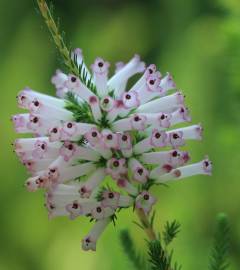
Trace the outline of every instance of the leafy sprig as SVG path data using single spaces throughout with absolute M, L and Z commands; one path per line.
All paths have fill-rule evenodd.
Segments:
M 76 144 L 79 146 L 85 146 L 87 143 L 87 141 L 84 136 L 81 136 L 77 142 L 76 140 Z
M 163 235 L 163 239 L 166 246 L 170 244 L 173 241 L 174 237 L 175 239 L 180 230 L 180 225 L 181 227 L 180 223 L 175 220 L 171 222 L 167 221 L 164 227 Z
M 152 241 L 149 241 L 148 244 L 148 249 L 149 261 L 151 265 L 151 269 L 154 270 L 181 270 L 182 266 L 177 263 L 173 263 L 172 260 L 173 250 L 168 256 L 168 254 L 161 244 L 160 240 L 156 240 Z
M 103 157 L 101 156 L 99 160 L 95 162 L 95 164 L 97 168 L 101 168 L 102 166 L 102 168 L 106 167 L 107 160 Z
M 64 40 L 63 35 L 60 31 L 59 28 L 59 24 L 56 23 L 53 17 L 52 13 L 52 8 L 50 9 L 47 4 L 45 0 L 37 0 L 37 2 L 39 9 L 41 13 L 50 32 L 54 42 L 59 52 L 63 59 L 64 63 L 71 73 L 72 73 L 77 76 L 79 76 L 79 72 L 78 68 L 75 64 L 71 57 L 71 53 L 66 44 Z
M 149 261 L 151 265 L 151 269 L 154 270 L 169 270 L 170 268 L 170 260 L 166 254 L 159 240 L 155 240 L 153 241 L 149 241 L 148 244 L 148 249 Z
M 70 92 L 67 92 L 65 96 L 66 102 L 65 108 L 73 113 L 73 117 L 76 122 L 91 123 L 95 123 L 91 110 L 91 109 L 88 103 L 83 101 L 84 102 L 79 102 L 79 101 L 74 93 Z
M 150 269 L 155 270 L 180 270 L 181 266 L 177 263 L 172 261 L 173 254 L 172 250 L 169 254 L 166 247 L 176 236 L 179 231 L 180 224 L 174 220 L 173 222 L 167 222 L 164 229 L 163 234 L 163 244 L 162 242 L 160 232 L 158 235 L 154 230 L 154 223 L 156 219 L 155 211 L 153 211 L 152 215 L 148 217 L 143 212 L 138 209 L 138 216 L 141 223 L 133 222 L 142 229 L 147 235 L 150 240 L 147 240 L 148 248 L 148 254 L 149 258 L 148 260 Z M 136 255 L 136 251 L 135 252 Z
M 141 185 L 140 188 L 143 192 L 143 190 L 148 190 L 154 185 L 156 181 L 154 179 L 150 178 L 147 182 Z
M 100 127 L 106 128 L 110 128 L 111 126 L 111 125 L 108 119 L 107 118 L 107 113 L 106 111 L 102 111 L 102 117 L 99 119 L 98 123 Z
M 77 55 L 74 55 L 74 57 L 72 57 L 72 53 L 70 49 L 68 48 L 64 39 L 64 33 L 62 33 L 59 29 L 59 23 L 57 24 L 54 19 L 53 14 L 53 7 L 49 8 L 45 0 L 37 0 L 37 5 L 38 3 L 39 10 L 50 32 L 57 49 L 58 49 L 59 53 L 63 60 L 63 61 L 69 72 L 78 77 L 79 77 L 82 82 L 83 83 L 94 93 L 96 93 L 96 87 L 93 82 L 91 76 L 88 76 L 88 73 L 83 64 L 83 62 L 79 65 L 78 66 Z
M 225 270 L 227 269 L 229 265 L 228 260 L 229 242 L 230 238 L 230 228 L 227 216 L 222 213 L 218 215 L 217 220 L 216 233 L 215 231 L 214 242 L 213 247 L 211 253 L 209 266 L 209 270 Z
M 100 188 L 99 189 L 95 197 L 96 200 L 98 201 L 102 201 L 104 199 L 103 194 L 104 192 L 108 190 L 108 188 L 104 186 L 103 186 Z
M 96 85 L 93 83 L 92 76 L 86 69 L 84 65 L 84 64 L 83 60 L 80 65 L 78 63 L 77 56 L 75 53 L 73 59 L 75 65 L 78 67 L 78 76 L 83 84 L 87 86 L 93 93 L 97 95 Z

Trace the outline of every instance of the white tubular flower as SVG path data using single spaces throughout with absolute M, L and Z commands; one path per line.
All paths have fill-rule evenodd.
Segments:
M 156 200 L 153 196 L 152 197 L 148 191 L 143 191 L 137 196 L 135 204 L 136 208 L 141 209 L 147 214 L 151 211 L 153 205 L 156 201 Z
M 90 215 L 91 213 L 91 217 L 97 220 L 100 220 L 105 219 L 113 215 L 115 211 L 112 207 L 104 206 L 100 203 L 97 206 L 92 209 Z
M 110 176 L 111 174 L 112 178 L 116 179 L 127 173 L 126 161 L 127 160 L 123 158 L 119 159 L 115 158 L 111 158 L 109 161 L 108 159 L 106 171 Z
M 166 112 L 171 112 L 180 107 L 184 105 L 184 96 L 180 93 L 182 92 L 177 92 L 173 94 L 162 98 L 156 99 L 138 107 L 137 112 L 142 112 L 142 113 L 146 112 L 147 113 Z
M 53 183 L 57 182 L 58 183 L 62 183 L 66 181 L 67 180 L 73 180 L 84 175 L 87 175 L 97 167 L 93 164 L 94 163 L 89 162 L 78 165 L 65 167 L 61 166 L 50 166 L 47 171 L 49 178 L 49 180 L 53 181 Z
M 101 105 L 100 103 L 101 109 L 105 112 L 109 112 L 114 108 L 115 104 L 115 100 L 109 96 L 105 96 L 105 97 L 101 99 Z
M 97 221 L 90 232 L 82 241 L 82 246 L 83 250 L 89 251 L 88 250 L 96 251 L 96 243 L 98 239 L 108 225 L 111 221 L 110 217 L 105 219 Z
M 61 98 L 63 98 L 67 91 L 68 91 L 66 87 L 65 86 L 65 82 L 66 82 L 68 78 L 66 74 L 64 74 L 61 70 L 57 70 L 55 75 L 53 76 L 51 80 L 52 84 L 54 84 L 57 90 L 56 95 Z
M 139 157 L 142 162 L 148 164 L 153 164 L 158 166 L 150 172 L 152 173 L 156 170 L 161 169 L 165 170 L 169 168 L 175 168 L 183 165 L 187 162 L 188 162 L 190 158 L 189 157 L 188 152 L 185 152 L 177 150 L 172 150 L 168 151 L 154 152 L 145 153 L 143 154 Z
M 94 63 L 91 67 L 94 74 L 94 80 L 99 96 L 102 97 L 106 96 L 108 93 L 107 83 L 108 75 L 108 70 L 110 65 L 107 61 L 106 63 L 102 58 L 97 58 Z
M 23 157 L 22 162 L 24 166 L 25 166 L 29 173 L 33 174 L 32 175 L 36 174 L 36 172 L 44 170 L 47 167 L 55 160 L 53 159 L 49 159 L 35 160 L 31 158 L 27 159 L 24 159 Z
M 133 176 L 133 180 L 134 180 L 141 183 L 146 183 L 149 177 L 149 172 L 144 167 L 137 159 L 132 158 L 130 159 L 129 160 L 129 167 L 132 172 Z
M 108 81 L 108 85 L 110 89 L 113 89 L 116 97 L 120 97 L 122 93 L 125 89 L 122 89 L 119 87 L 122 83 L 127 82 L 129 78 L 138 73 L 139 73 L 143 72 L 145 68 L 145 64 L 144 63 L 140 61 L 140 57 L 137 55 L 136 55 L 122 68 Z
M 76 49 L 72 51 L 71 56 L 72 60 L 75 62 L 79 69 L 80 69 L 81 65 L 82 66 L 81 70 L 81 74 L 79 75 L 84 76 L 86 76 L 86 80 L 89 80 L 91 78 L 91 74 L 88 69 L 84 61 L 82 51 L 80 48 L 76 48 Z
M 119 145 L 119 149 L 120 149 L 124 157 L 131 157 L 132 155 L 132 145 L 131 138 L 130 134 L 125 132 L 124 134 L 118 134 Z
M 79 193 L 81 198 L 89 198 L 91 195 L 94 189 L 96 189 L 104 179 L 106 175 L 106 174 L 103 168 L 100 168 L 98 169 L 90 175 L 86 182 L 80 184 Z
M 168 74 L 161 80 L 160 85 L 161 89 L 163 89 L 163 92 L 167 92 L 169 90 L 176 88 L 176 84 L 174 82 L 172 77 L 170 73 L 166 73 Z
M 27 128 L 27 125 L 29 121 L 29 114 L 20 114 L 12 116 L 12 121 L 14 125 L 15 131 L 18 133 L 26 133 L 31 131 Z
M 135 207 L 142 210 L 148 215 L 156 199 L 150 194 L 149 189 L 156 184 L 200 174 L 210 175 L 212 168 L 211 162 L 207 159 L 190 165 L 185 164 L 190 160 L 188 152 L 179 149 L 190 140 L 200 140 L 202 136 L 202 128 L 199 124 L 180 128 L 176 125 L 191 121 L 188 110 L 184 104 L 184 95 L 179 91 L 169 94 L 169 90 L 177 89 L 172 77 L 168 72 L 165 77 L 158 71 L 155 65 L 151 64 L 147 68 L 136 54 L 127 64 L 117 63 L 115 74 L 108 80 L 110 63 L 98 57 L 91 66 L 92 75 L 84 63 L 81 49 L 77 49 L 72 52 L 72 59 L 79 72 L 78 76 L 71 74 L 67 75 L 58 69 L 52 78 L 52 82 L 56 89 L 58 98 L 39 93 L 28 88 L 21 91 L 17 98 L 18 106 L 29 113 L 14 115 L 12 119 L 16 132 L 21 134 L 26 133 L 33 134 L 33 138 L 19 138 L 14 143 L 15 151 L 21 162 L 26 168 L 30 175 L 25 184 L 28 191 L 33 192 L 43 188 L 46 193 L 46 206 L 49 217 L 65 216 L 74 219 L 80 216 L 89 217 L 96 222 L 91 232 L 82 242 L 83 250 L 96 250 L 96 243 L 99 237 L 109 223 L 114 220 L 117 212 L 123 208 Z M 128 90 L 127 85 L 129 77 L 142 72 L 137 82 Z M 112 186 L 110 181 L 115 182 Z M 106 177 L 108 182 L 106 186 Z
M 100 154 L 93 149 L 80 146 L 79 147 L 76 143 L 69 141 L 65 141 L 60 149 L 60 152 L 59 152 L 61 156 L 65 161 L 74 160 L 80 160 L 95 161 L 95 162 L 99 160 L 101 156 L 100 155 Z
M 138 193 L 138 191 L 136 187 L 130 183 L 127 179 L 121 178 L 117 180 L 117 183 L 118 187 L 126 191 L 128 194 L 136 196 Z
M 67 88 L 75 94 L 81 99 L 87 102 L 89 102 L 89 100 L 92 96 L 96 96 L 80 81 L 80 79 L 75 76 L 70 74 L 68 77 L 68 79 L 65 84 Z
M 117 62 L 115 65 L 115 74 L 119 72 L 125 65 L 123 62 Z M 128 81 L 125 81 L 123 82 L 118 86 L 120 94 L 121 93 L 122 93 L 126 90 L 127 82 Z
M 112 131 L 108 129 L 104 129 L 103 131 L 102 129 L 102 136 L 103 142 L 106 148 L 119 149 L 118 134 L 113 133 Z
M 93 116 L 95 121 L 99 121 L 101 119 L 102 115 L 102 113 L 100 107 L 99 100 L 96 96 L 92 96 L 89 98 L 89 102 L 92 112 Z
M 119 207 L 124 207 L 122 208 L 128 207 L 133 204 L 133 199 L 129 196 L 121 195 L 120 193 L 111 191 L 112 190 L 105 190 L 104 192 L 103 190 L 102 196 L 103 200 L 101 201 L 102 205 L 102 206 L 106 207 L 110 207 L 114 209 L 116 209 Z
M 183 178 L 189 177 L 195 175 L 202 175 L 200 174 L 207 175 L 211 175 L 212 167 L 212 162 L 209 160 L 207 159 L 203 160 L 203 161 L 189 165 L 177 168 L 178 169 L 173 170 L 169 173 L 162 175 L 155 176 L 154 178 L 157 179 L 157 182 L 164 182 L 172 180 L 179 180 Z

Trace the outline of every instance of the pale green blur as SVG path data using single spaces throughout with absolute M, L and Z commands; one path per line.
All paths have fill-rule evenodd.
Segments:
M 229 215 L 232 229 L 231 236 L 231 270 L 238 270 L 240 265 L 240 146 L 240 0 L 141 0 L 104 0 L 66 1 L 54 1 L 61 24 L 72 47 L 82 47 L 86 61 L 90 65 L 98 55 L 113 63 L 120 60 L 126 61 L 137 52 L 148 63 L 156 63 L 163 74 L 168 71 L 173 74 L 179 88 L 183 89 L 194 123 L 202 123 L 204 127 L 204 140 L 200 142 L 192 142 L 187 145 L 193 162 L 201 160 L 207 153 L 214 162 L 213 177 L 193 177 L 178 183 L 171 184 L 169 189 L 161 187 L 154 190 L 154 194 L 158 197 L 156 226 L 160 229 L 166 220 L 177 219 L 182 225 L 182 230 L 174 245 L 176 261 L 183 264 L 183 270 L 205 270 L 207 266 L 215 215 L 223 211 Z M 91 270 L 96 269 L 111 270 L 132 269 L 121 249 L 118 236 L 119 230 L 128 227 L 140 252 L 144 252 L 145 242 L 143 232 L 131 222 L 135 218 L 132 210 L 120 212 L 116 227 L 110 226 L 106 231 L 98 244 L 96 253 L 81 251 L 80 242 L 92 226 L 85 218 L 70 222 L 66 217 L 49 221 L 44 206 L 43 192 L 29 193 L 22 187 L 27 175 L 25 168 L 19 162 L 12 151 L 11 143 L 17 137 L 10 121 L 11 115 L 21 111 L 17 108 L 15 96 L 25 86 L 54 95 L 55 91 L 50 82 L 51 76 L 60 65 L 58 55 L 41 18 L 36 11 L 34 1 L 22 0 L 14 1 L 0 0 L 0 84 L 1 88 L 0 125 L 0 169 L 1 183 L 0 187 L 1 213 L 0 231 L 1 235 L 0 270 L 71 270 L 78 269 Z

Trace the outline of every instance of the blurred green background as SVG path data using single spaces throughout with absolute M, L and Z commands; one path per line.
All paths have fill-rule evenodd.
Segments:
M 56 15 L 61 19 L 61 24 L 72 47 L 82 47 L 86 61 L 90 65 L 96 56 L 101 56 L 111 62 L 122 60 L 126 61 L 138 52 L 147 63 L 156 63 L 163 74 L 168 70 L 173 74 L 179 88 L 184 90 L 187 104 L 191 110 L 193 122 L 201 122 L 205 128 L 203 141 L 189 143 L 188 148 L 192 156 L 192 161 L 198 161 L 207 153 L 214 162 L 213 177 L 196 177 L 180 182 L 171 184 L 169 188 L 159 188 L 153 191 L 159 199 L 157 206 L 157 229 L 161 228 L 166 220 L 178 219 L 182 225 L 182 230 L 174 244 L 176 260 L 182 264 L 184 270 L 206 270 L 216 214 L 222 210 L 229 215 L 232 229 L 231 234 L 231 270 L 240 269 L 240 142 L 240 0 L 153 0 L 149 1 L 119 0 L 59 0 L 54 2 Z M 87 220 L 83 218 L 73 222 L 64 217 L 49 221 L 43 205 L 43 194 L 39 192 L 34 194 L 29 193 L 22 187 L 27 176 L 25 168 L 20 164 L 12 151 L 11 142 L 17 137 L 9 120 L 12 114 L 21 111 L 17 108 L 15 96 L 25 86 L 54 95 L 55 91 L 49 80 L 59 64 L 59 57 L 33 1 L 24 0 L 14 1 L 0 0 L 0 60 L 1 103 L 0 110 L 0 167 L 1 186 L 0 184 L 1 215 L 0 230 L 1 234 L 0 269 L 7 270 L 51 270 L 100 269 L 109 270 L 132 269 L 121 249 L 118 234 L 122 228 L 129 228 L 139 250 L 144 253 L 144 234 L 132 223 L 133 217 L 132 211 L 121 211 L 116 227 L 109 226 L 98 244 L 98 249 L 96 253 L 81 251 L 80 241 L 90 228 Z

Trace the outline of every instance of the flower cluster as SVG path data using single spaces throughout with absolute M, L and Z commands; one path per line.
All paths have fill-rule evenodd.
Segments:
M 44 189 L 49 217 L 64 216 L 74 219 L 80 216 L 86 216 L 96 221 L 91 231 L 82 241 L 83 250 L 95 250 L 97 240 L 106 227 L 114 218 L 117 210 L 133 206 L 148 214 L 156 200 L 149 192 L 151 186 L 173 180 L 177 180 L 197 174 L 211 174 L 211 163 L 207 158 L 197 163 L 186 165 L 189 160 L 189 153 L 178 149 L 189 140 L 200 140 L 202 136 L 202 127 L 198 125 L 191 125 L 183 128 L 171 129 L 177 124 L 191 121 L 188 110 L 184 104 L 184 97 L 181 92 L 175 90 L 176 86 L 170 74 L 162 75 L 153 64 L 147 67 L 136 54 L 127 64 L 121 62 L 116 64 L 115 74 L 108 80 L 109 63 L 98 57 L 91 67 L 93 76 L 88 70 L 84 63 L 80 49 L 76 49 L 71 55 L 79 69 L 79 76 L 64 73 L 58 70 L 51 80 L 57 90 L 57 98 L 42 94 L 27 88 L 20 92 L 17 98 L 19 107 L 29 110 L 29 113 L 15 115 L 12 119 L 17 133 L 31 133 L 35 137 L 17 139 L 15 143 L 15 150 L 21 161 L 25 165 L 31 176 L 26 182 L 26 186 L 29 191 Z M 138 81 L 132 86 L 128 87 L 128 79 L 138 73 L 142 74 Z M 112 177 L 109 185 L 104 184 L 107 175 Z

